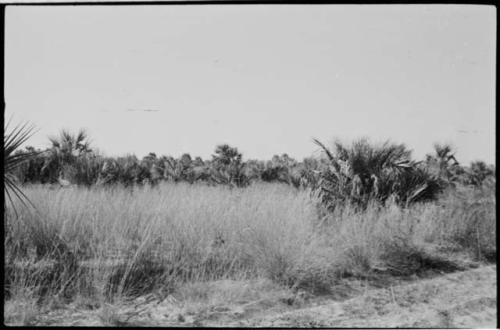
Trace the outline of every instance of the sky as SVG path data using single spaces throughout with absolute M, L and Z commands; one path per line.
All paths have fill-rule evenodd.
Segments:
M 5 31 L 5 118 L 18 122 L 28 120 L 39 129 L 26 145 L 44 148 L 50 144 L 48 138 L 64 128 L 74 132 L 83 127 L 89 133 L 93 146 L 106 155 L 115 156 L 133 153 L 141 157 L 151 152 L 178 157 L 184 153 L 209 158 L 218 144 L 227 143 L 239 149 L 245 159 L 270 159 L 273 155 L 286 153 L 299 160 L 320 153 L 312 139 L 316 138 L 328 144 L 336 139 L 349 143 L 358 138 L 367 137 L 374 142 L 389 140 L 408 145 L 417 160 L 432 152 L 434 142 L 450 143 L 455 147 L 457 160 L 467 163 L 476 159 L 495 163 L 496 8 L 492 6 L 446 5 L 222 5 L 185 6 L 57 6 L 7 7 Z

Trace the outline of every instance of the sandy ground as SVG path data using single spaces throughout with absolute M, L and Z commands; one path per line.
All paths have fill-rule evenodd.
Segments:
M 184 326 L 278 327 L 379 327 L 442 328 L 496 328 L 497 311 L 496 306 L 496 265 L 487 265 L 474 269 L 441 275 L 430 278 L 382 285 L 378 288 L 368 285 L 363 286 L 361 281 L 354 282 L 349 286 L 339 286 L 339 294 L 322 297 L 311 297 L 299 292 L 295 297 L 283 297 L 253 301 L 246 301 L 193 308 L 181 303 L 170 295 L 163 300 L 142 298 L 142 302 L 128 305 L 116 306 L 107 305 L 94 310 L 84 309 L 80 307 L 56 309 L 44 315 L 38 315 L 32 325 L 103 326 Z
M 496 328 L 497 313 L 496 302 L 496 266 L 488 266 L 472 270 L 450 274 L 436 278 L 424 280 L 409 284 L 374 290 L 369 290 L 363 295 L 341 302 L 333 302 L 322 305 L 269 316 L 249 321 L 248 325 L 256 326 L 321 327 L 381 327 L 456 328 Z

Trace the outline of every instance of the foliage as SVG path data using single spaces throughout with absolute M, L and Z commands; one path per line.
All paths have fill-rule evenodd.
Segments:
M 329 162 L 329 167 L 321 172 L 318 188 L 323 203 L 327 205 L 327 208 L 333 210 L 339 204 L 352 204 L 365 208 L 370 200 L 376 200 L 383 203 L 392 196 L 398 203 L 405 204 L 419 201 L 435 199 L 440 190 L 439 181 L 417 163 L 411 159 L 411 152 L 402 144 L 395 144 L 388 142 L 378 145 L 371 144 L 365 139 L 355 141 L 351 146 L 346 146 L 339 142 L 334 142 L 335 150 L 331 151 L 317 139 L 313 141 L 321 147 Z
M 485 180 L 495 180 L 495 166 L 488 166 L 483 162 L 473 162 L 470 167 L 463 167 L 458 163 L 450 146 L 445 144 L 435 144 L 433 155 L 428 155 L 423 163 L 411 160 L 411 153 L 404 145 L 387 142 L 380 145 L 372 145 L 364 138 L 348 146 L 336 141 L 332 151 L 317 140 L 313 141 L 321 147 L 325 157 L 308 157 L 299 162 L 286 154 L 272 156 L 270 161 L 252 160 L 245 161 L 238 149 L 226 144 L 217 146 L 211 159 L 207 160 L 184 153 L 179 158 L 151 153 L 140 159 L 133 155 L 122 157 L 105 157 L 90 149 L 89 137 L 83 129 L 74 135 L 64 129 L 57 137 L 50 137 L 51 147 L 43 151 L 28 147 L 23 151 L 17 150 L 15 154 L 30 153 L 34 154 L 11 172 L 22 183 L 56 183 L 63 179 L 72 184 L 89 186 L 96 185 L 114 185 L 119 184 L 130 187 L 140 185 L 156 185 L 162 181 L 201 183 L 209 185 L 225 185 L 233 187 L 244 187 L 257 182 L 274 182 L 287 184 L 299 189 L 309 188 L 320 193 L 322 199 L 332 210 L 337 203 L 353 203 L 364 208 L 372 198 L 382 203 L 392 197 L 402 204 L 434 199 L 440 189 L 458 184 L 480 186 Z
M 468 184 L 479 187 L 488 180 L 493 180 L 494 182 L 496 176 L 495 171 L 495 167 L 486 165 L 486 163 L 482 161 L 476 161 L 471 163 L 470 167 L 465 169 L 465 173 L 463 183 Z
M 266 278 L 294 289 L 327 290 L 342 276 L 364 276 L 386 271 L 409 276 L 433 264 L 423 250 L 429 245 L 436 249 L 448 245 L 473 254 L 474 258 L 493 260 L 496 256 L 495 167 L 474 161 L 468 168 L 458 164 L 450 146 L 435 145 L 435 153 L 422 162 L 412 160 L 411 153 L 404 145 L 387 142 L 376 145 L 363 138 L 348 146 L 337 141 L 331 150 L 315 139 L 325 157 L 311 157 L 298 161 L 285 154 L 274 156 L 270 161 L 244 160 L 239 150 L 226 144 L 217 146 L 210 161 L 186 153 L 177 158 L 151 153 L 140 159 L 133 155 L 122 157 L 106 157 L 90 149 L 87 135 L 82 131 L 75 135 L 63 131 L 58 138 L 51 138 L 51 147 L 44 151 L 28 147 L 23 151 L 18 148 L 30 135 L 31 129 L 24 125 L 5 135 L 5 180 L 15 185 L 14 175 L 23 183 L 53 183 L 64 179 L 90 189 L 78 188 L 62 191 L 43 185 L 28 186 L 25 193 L 41 207 L 38 215 L 21 207 L 18 219 L 6 217 L 6 291 L 12 294 L 26 286 L 37 288 L 34 295 L 75 297 L 85 296 L 92 300 L 150 292 L 162 288 L 169 294 L 186 284 L 230 278 Z M 141 189 L 121 189 L 120 185 L 127 187 L 146 186 Z M 6 215 L 19 203 L 15 198 Z
M 226 144 L 216 146 L 215 155 L 212 155 L 212 165 L 211 172 L 213 181 L 218 184 L 225 184 L 240 187 L 248 185 L 249 181 L 244 172 L 244 164 L 242 161 L 242 154 L 235 148 L 231 147 Z
M 91 152 L 87 134 L 85 130 L 81 130 L 75 135 L 63 129 L 60 133 L 59 137 L 48 137 L 52 145 L 47 151 L 44 164 L 41 170 L 42 174 L 48 174 L 50 183 L 55 183 L 59 177 L 67 176 L 72 171 L 72 167 L 86 154 Z
M 34 126 L 25 123 L 17 126 L 11 131 L 8 133 L 4 134 L 4 180 L 5 186 L 4 190 L 12 206 L 13 204 L 13 196 L 17 197 L 25 206 L 27 206 L 26 202 L 31 203 L 18 186 L 18 181 L 14 173 L 21 165 L 33 158 L 37 154 L 34 151 L 18 152 L 21 145 L 27 141 L 34 134 Z M 7 133 L 9 123 L 7 123 L 5 130 Z M 14 208 L 16 215 L 18 211 Z
M 430 171 L 441 180 L 443 185 L 452 185 L 458 182 L 461 175 L 463 175 L 464 171 L 455 157 L 455 153 L 452 147 L 448 144 L 443 144 L 436 143 L 434 146 L 434 154 L 428 154 L 426 157 L 426 164 Z

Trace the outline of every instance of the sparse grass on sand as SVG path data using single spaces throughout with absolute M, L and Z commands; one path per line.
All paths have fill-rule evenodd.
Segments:
M 256 184 L 244 189 L 183 184 L 163 184 L 155 188 L 75 188 L 52 190 L 42 186 L 25 186 L 25 193 L 38 209 L 19 208 L 18 219 L 8 207 L 5 214 L 5 286 L 6 300 L 5 317 L 8 324 L 35 324 L 37 315 L 44 309 L 71 303 L 81 309 L 101 309 L 103 324 L 120 325 L 125 321 L 115 318 L 112 306 L 129 299 L 152 294 L 159 299 L 170 297 L 183 306 L 185 311 L 202 311 L 222 304 L 262 302 L 261 309 L 270 308 L 281 302 L 293 304 L 299 291 L 314 295 L 330 293 L 342 278 L 371 278 L 379 274 L 410 275 L 434 268 L 446 270 L 457 266 L 449 260 L 453 254 L 466 253 L 477 260 L 493 260 L 496 255 L 496 222 L 494 186 L 479 189 L 461 188 L 447 192 L 436 202 L 402 208 L 390 203 L 383 208 L 373 204 L 361 213 L 347 207 L 339 208 L 327 217 L 309 191 L 276 184 Z

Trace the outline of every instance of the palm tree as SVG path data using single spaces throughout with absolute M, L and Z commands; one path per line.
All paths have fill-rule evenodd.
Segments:
M 345 146 L 339 142 L 335 142 L 335 150 L 331 151 L 319 141 L 315 139 L 314 141 L 323 151 L 329 163 L 327 168 L 320 171 L 320 178 L 318 185 L 322 199 L 330 209 L 335 208 L 335 204 L 345 202 L 353 202 L 357 205 L 366 206 L 369 200 L 374 199 L 384 203 L 392 194 L 402 203 L 408 203 L 435 198 L 439 188 L 437 181 L 416 162 L 411 160 L 411 151 L 407 149 L 404 144 L 395 144 L 387 142 L 380 145 L 371 145 L 366 138 L 356 141 L 350 146 Z
M 16 197 L 21 201 L 24 206 L 27 206 L 26 202 L 34 206 L 31 202 L 21 190 L 18 185 L 17 179 L 13 173 L 20 165 L 37 155 L 38 153 L 34 151 L 21 152 L 17 152 L 20 146 L 30 138 L 34 133 L 35 126 L 26 123 L 16 126 L 11 132 L 4 134 L 4 180 L 5 186 L 4 190 L 13 208 L 17 217 L 17 210 L 15 209 L 12 197 Z M 10 119 L 5 128 L 6 133 L 7 132 L 10 121 Z
M 262 173 L 261 178 L 265 181 L 271 182 L 274 181 L 292 184 L 296 185 L 297 181 L 295 184 L 297 173 L 292 176 L 292 172 L 297 172 L 297 170 L 293 170 L 298 164 L 296 160 L 290 157 L 285 153 L 280 156 L 278 155 L 274 155 L 271 160 L 266 163 L 266 168 Z
M 190 154 L 184 153 L 180 158 L 176 159 L 171 156 L 163 157 L 162 166 L 164 170 L 164 178 L 176 182 L 183 181 L 187 181 L 193 183 L 195 179 L 195 175 L 193 170 L 194 166 Z
M 230 165 L 236 163 L 240 163 L 242 159 L 242 154 L 235 148 L 231 147 L 227 144 L 217 145 L 215 152 L 215 155 L 212 155 L 213 161 L 221 165 Z
M 476 186 L 480 186 L 488 177 L 495 177 L 494 167 L 490 167 L 483 161 L 475 161 L 471 163 L 469 169 L 466 173 L 467 177 L 469 183 Z
M 172 156 L 163 157 L 164 178 L 168 180 L 173 180 L 171 181 L 178 182 L 182 177 L 182 167 L 180 163 L 173 157 Z
M 244 173 L 244 169 L 245 165 L 242 161 L 242 154 L 236 149 L 226 144 L 216 146 L 215 155 L 212 155 L 212 178 L 216 183 L 233 185 L 238 186 L 246 186 L 249 182 Z
M 79 157 L 91 152 L 92 151 L 89 147 L 90 144 L 88 140 L 88 134 L 82 129 L 75 135 L 71 134 L 68 130 L 61 130 L 59 137 L 48 137 L 52 145 L 50 149 L 47 150 L 44 164 L 41 170 L 44 173 L 48 173 L 51 182 L 57 181 L 58 175 L 62 169 L 64 171 L 64 166 L 73 166 Z
M 447 184 L 451 184 L 458 179 L 457 175 L 459 174 L 460 168 L 459 164 L 456 158 L 452 147 L 448 144 L 443 144 L 435 143 L 434 146 L 435 155 L 427 155 L 426 158 L 428 167 L 441 179 L 445 181 Z
M 244 174 L 248 179 L 250 182 L 253 181 L 257 181 L 261 179 L 262 174 L 264 171 L 266 166 L 264 161 L 257 160 L 251 159 L 253 160 L 247 160 L 245 163 L 244 170 Z

